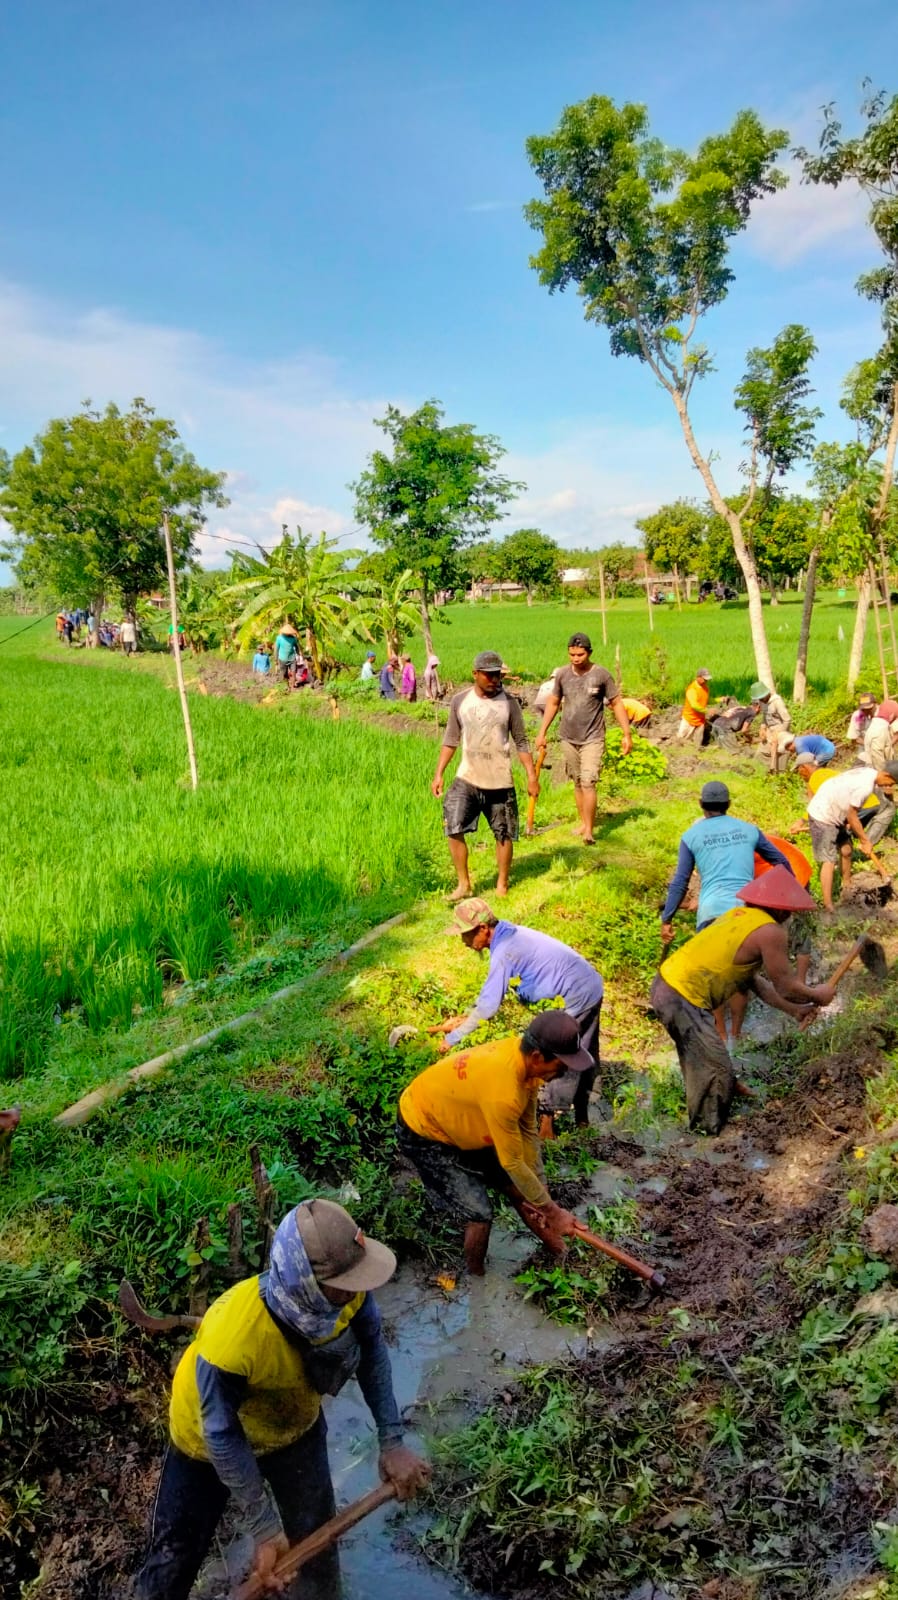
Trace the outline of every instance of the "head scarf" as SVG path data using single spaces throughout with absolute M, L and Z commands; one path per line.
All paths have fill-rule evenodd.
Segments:
M 259 1281 L 265 1303 L 278 1320 L 314 1343 L 331 1339 L 346 1322 L 345 1308 L 332 1305 L 322 1292 L 313 1273 L 298 1226 L 295 1208 L 281 1222 L 276 1231 L 271 1249 L 268 1273 Z
M 889 723 L 891 723 L 898 718 L 898 702 L 892 699 L 886 699 L 877 708 L 876 716 L 885 720 Z
M 428 656 L 426 667 L 430 668 L 440 665 L 440 658 L 434 654 Z

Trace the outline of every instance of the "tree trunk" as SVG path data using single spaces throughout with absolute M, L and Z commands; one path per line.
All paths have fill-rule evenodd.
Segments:
M 868 614 L 870 602 L 870 584 L 869 573 L 865 572 L 858 581 L 858 601 L 847 675 L 847 687 L 850 693 L 854 691 L 861 671 Z
M 388 650 L 390 654 L 398 657 L 400 653 L 400 638 L 397 631 L 393 630 L 387 633 L 386 637 Z
M 815 595 L 817 567 L 820 553 L 820 545 L 815 545 L 810 552 L 805 575 L 805 588 L 793 686 L 793 699 L 797 705 L 805 705 L 807 696 L 807 663 L 810 631 Z
M 751 634 L 758 678 L 774 691 L 776 687 L 765 627 L 761 589 L 755 562 L 744 536 L 740 518 L 727 504 L 721 494 L 709 464 L 698 448 L 685 400 L 678 392 L 672 391 L 672 397 L 679 416 L 684 437 L 692 459 L 705 485 L 715 512 L 724 518 L 730 530 L 734 549 L 746 586 Z
M 770 597 L 770 605 L 775 606 L 779 604 L 779 600 L 777 590 L 775 583 L 771 580 L 768 585 Z
M 428 655 L 435 654 L 433 643 L 426 585 L 422 580 L 419 605 L 423 636 Z
M 314 676 L 318 681 L 322 681 L 321 664 L 317 639 L 311 627 L 306 627 L 306 647 L 311 658 Z
M 528 607 L 532 607 L 533 603 L 533 593 L 532 588 L 529 584 L 527 587 L 527 603 Z

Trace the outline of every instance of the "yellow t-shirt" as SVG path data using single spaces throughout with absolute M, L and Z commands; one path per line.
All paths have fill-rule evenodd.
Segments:
M 709 698 L 709 691 L 706 681 L 701 679 L 696 679 L 686 688 L 681 715 L 684 722 L 693 727 L 701 727 L 705 725 L 706 719 L 705 714 Z
M 174 1375 L 170 1408 L 170 1433 L 176 1447 L 193 1459 L 208 1460 L 196 1379 L 196 1357 L 201 1356 L 210 1364 L 247 1379 L 248 1389 L 238 1413 L 249 1444 L 258 1455 L 284 1448 L 305 1434 L 319 1416 L 320 1396 L 307 1379 L 301 1353 L 282 1333 L 262 1302 L 258 1275 L 235 1285 L 212 1304 L 202 1320 L 195 1339 L 182 1356 Z M 342 1332 L 365 1299 L 360 1292 L 340 1313 L 333 1335 Z
M 695 1006 L 712 1011 L 739 989 L 745 989 L 764 963 L 759 959 L 752 963 L 736 965 L 735 956 L 744 940 L 756 929 L 775 920 L 761 908 L 744 906 L 726 912 L 669 957 L 660 967 L 660 977 Z
M 623 697 L 622 702 L 630 723 L 636 725 L 647 720 L 651 715 L 651 708 L 636 699 Z
M 407 1126 L 421 1137 L 469 1151 L 493 1146 L 498 1160 L 525 1199 L 541 1206 L 549 1197 L 542 1176 L 536 1122 L 538 1084 L 524 1078 L 524 1063 L 518 1035 L 450 1054 L 419 1074 L 403 1092 L 398 1108 Z

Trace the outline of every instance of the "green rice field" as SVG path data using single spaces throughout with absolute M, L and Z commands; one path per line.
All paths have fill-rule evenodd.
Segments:
M 0 660 L 0 782 L 3 794 L 2 873 L 0 877 L 0 1079 L 36 1067 L 55 1024 L 75 1011 L 90 1030 L 130 1025 L 138 1009 L 157 1006 L 168 983 L 201 979 L 251 951 L 254 942 L 283 926 L 316 946 L 387 914 L 433 881 L 440 809 L 427 793 L 434 752 L 415 735 L 390 735 L 349 721 L 333 724 L 196 695 L 191 700 L 203 780 L 195 796 L 186 781 L 186 756 L 178 697 L 157 673 L 128 670 L 122 658 L 58 652 L 45 624 L 11 641 Z M 1 638 L 14 634 L 22 619 L 3 618 Z

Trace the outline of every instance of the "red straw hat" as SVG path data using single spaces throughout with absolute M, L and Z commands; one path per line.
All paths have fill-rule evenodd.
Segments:
M 787 868 L 775 865 L 769 872 L 751 882 L 738 892 L 737 897 L 746 904 L 763 909 L 796 912 L 816 909 L 815 902 Z

